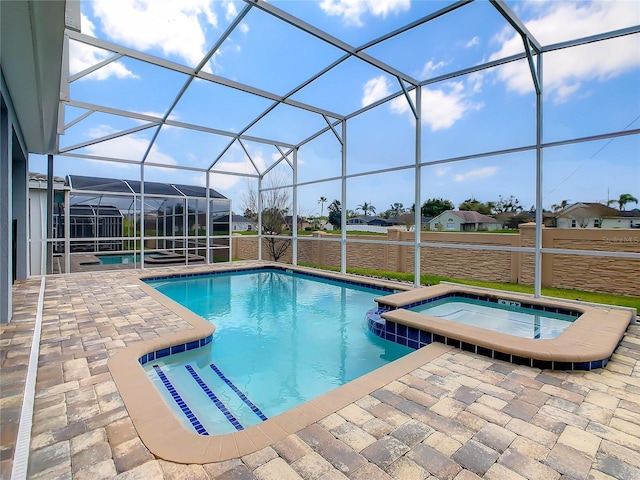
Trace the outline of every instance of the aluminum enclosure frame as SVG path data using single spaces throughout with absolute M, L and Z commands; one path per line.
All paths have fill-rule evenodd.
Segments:
M 68 64 L 69 40 L 114 52 L 112 57 L 77 74 L 63 78 L 61 104 L 88 110 L 83 116 L 65 125 L 59 124 L 59 134 L 97 111 L 145 122 L 139 126 L 65 148 L 59 148 L 55 153 L 60 156 L 119 162 L 140 165 L 141 194 L 143 206 L 145 167 L 168 167 L 148 160 L 148 156 L 163 126 L 178 127 L 229 138 L 229 142 L 207 168 L 173 166 L 170 168 L 190 170 L 206 175 L 207 193 L 212 174 L 237 175 L 258 180 L 258 257 L 262 260 L 262 193 L 270 189 L 262 187 L 265 176 L 276 166 L 287 163 L 292 172 L 292 183 L 284 187 L 292 189 L 293 225 L 297 225 L 298 187 L 331 181 L 340 181 L 343 210 L 341 230 L 341 272 L 346 273 L 346 243 L 360 243 L 364 240 L 347 240 L 346 233 L 347 180 L 362 176 L 408 170 L 414 170 L 414 204 L 421 205 L 421 170 L 427 166 L 527 151 L 535 151 L 535 199 L 536 215 L 535 246 L 512 248 L 474 245 L 473 249 L 511 251 L 535 254 L 534 290 L 536 298 L 541 295 L 542 254 L 556 253 L 640 259 L 640 254 L 542 248 L 542 184 L 545 148 L 640 134 L 640 129 L 616 131 L 544 144 L 542 135 L 544 122 L 542 104 L 544 85 L 542 75 L 544 55 L 553 51 L 640 33 L 640 25 L 551 45 L 542 45 L 503 0 L 493 0 L 489 2 L 523 40 L 522 53 L 421 81 L 364 52 L 369 48 L 470 4 L 474 0 L 460 0 L 356 48 L 263 0 L 245 0 L 245 6 L 195 68 L 189 67 L 67 29 L 65 35 L 64 64 Z M 521 60 L 527 60 L 536 97 L 535 116 L 535 144 L 425 162 L 422 157 L 421 108 L 422 87 Z M 240 25 L 242 20 L 253 9 L 257 9 L 341 51 L 344 55 L 305 80 L 286 94 L 280 95 L 205 72 L 203 68 L 223 43 Z M 143 114 L 77 100 L 70 98 L 68 84 L 122 57 L 127 57 L 186 75 L 187 79 L 162 116 Z M 414 152 L 416 161 L 409 164 L 388 168 L 348 174 L 347 136 L 349 120 L 401 96 L 406 97 L 416 123 Z M 335 112 L 293 100 L 292 96 L 350 58 L 356 58 L 397 79 L 399 87 L 396 92 L 363 108 L 347 113 Z M 271 105 L 235 133 L 171 119 L 171 113 L 194 79 L 204 80 L 272 101 Z M 302 141 L 290 143 L 247 135 L 248 130 L 264 118 L 279 105 L 287 105 L 322 117 L 327 125 Z M 305 145 L 330 130 L 335 136 L 341 150 L 341 175 L 307 182 L 298 182 L 298 150 Z M 76 153 L 79 149 L 147 129 L 155 130 L 143 156 L 137 161 Z M 240 144 L 256 173 L 240 174 L 216 170 L 216 165 L 234 143 Z M 275 146 L 282 157 L 263 171 L 259 170 L 245 146 L 246 141 Z M 420 281 L 420 249 L 432 245 L 422 241 L 417 227 L 413 242 L 402 244 L 414 247 L 414 282 L 417 287 Z M 292 241 L 292 264 L 297 264 L 297 233 L 295 227 L 289 237 Z M 443 248 L 464 248 L 470 245 L 437 245 Z M 420 225 L 420 211 L 416 208 L 414 223 Z M 335 241 L 315 238 L 311 241 Z M 144 232 L 141 239 L 144 245 Z

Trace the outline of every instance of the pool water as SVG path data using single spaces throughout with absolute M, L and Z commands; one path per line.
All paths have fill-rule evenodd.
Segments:
M 126 254 L 124 255 L 96 255 L 101 265 L 105 265 L 126 264 L 140 263 L 140 254 Z
M 374 299 L 390 292 L 300 274 L 274 270 L 226 273 L 148 282 L 153 287 L 216 325 L 213 341 L 209 346 L 149 362 L 144 367 L 168 403 L 186 425 L 198 431 L 193 416 L 208 434 L 228 433 L 253 425 L 314 398 L 413 351 L 409 348 L 372 335 L 364 327 L 365 312 L 375 306 Z M 190 411 L 178 406 L 178 402 L 167 386 L 168 381 Z
M 520 307 L 502 305 L 479 300 L 463 298 L 444 298 L 439 300 L 411 308 L 410 310 L 439 318 L 526 338 L 548 339 L 556 337 L 576 319 L 574 316 Z

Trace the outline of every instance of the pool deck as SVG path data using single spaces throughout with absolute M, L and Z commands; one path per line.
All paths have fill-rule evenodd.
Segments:
M 640 479 L 640 325 L 631 324 L 606 368 L 589 371 L 552 371 L 520 366 L 439 345 L 432 349 L 433 358 L 406 371 L 400 371 L 342 408 L 248 455 L 232 456 L 226 461 L 202 464 L 179 464 L 157 458 L 144 446 L 108 368 L 108 360 L 126 347 L 163 338 L 191 328 L 191 324 L 146 293 L 131 277 L 202 271 L 213 267 L 155 267 L 152 272 L 121 271 L 84 273 L 47 277 L 28 478 L 209 479 L 382 479 L 387 478 L 468 480 L 479 477 L 490 479 Z M 10 476 L 41 279 L 33 278 L 14 285 L 14 321 L 0 325 L 0 421 L 0 479 Z

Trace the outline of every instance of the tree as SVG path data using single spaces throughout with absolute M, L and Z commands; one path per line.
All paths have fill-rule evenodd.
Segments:
M 376 208 L 371 204 L 365 201 L 362 205 L 358 205 L 357 208 L 358 209 L 363 211 L 363 215 L 367 217 L 368 212 L 371 212 L 373 214 L 377 213 L 376 212 Z
M 241 206 L 244 210 L 244 216 L 248 218 L 253 220 L 257 220 L 258 214 L 258 197 L 256 184 L 247 178 L 245 183 L 246 187 L 245 191 L 241 194 L 240 199 Z
M 628 203 L 633 203 L 638 204 L 638 199 L 630 194 L 626 193 L 625 194 L 621 194 L 617 202 L 619 206 L 619 210 L 621 211 L 625 210 L 625 205 Z
M 519 204 L 519 200 L 512 195 L 507 198 L 503 198 L 500 194 L 499 199 L 494 205 L 493 211 L 497 214 L 505 212 L 518 212 L 523 210 L 523 207 Z
M 384 218 L 396 218 L 406 211 L 402 203 L 394 202 L 396 203 L 391 204 L 389 209 L 388 209 L 380 215 Z
M 449 210 L 453 210 L 454 206 L 452 202 L 448 200 L 444 200 L 443 198 L 430 198 L 423 203 L 421 208 L 421 212 L 422 216 L 429 217 L 435 217 L 439 215 L 443 212 Z
M 286 216 L 289 209 L 289 190 L 283 187 L 286 182 L 286 178 L 282 176 L 273 175 L 268 177 L 264 183 L 266 191 L 258 192 L 255 183 L 247 181 L 247 190 L 241 197 L 245 211 L 249 211 L 258 212 L 258 196 L 260 192 L 262 200 L 262 233 L 268 236 L 265 240 L 269 253 L 274 261 L 278 261 L 286 252 L 291 244 L 291 239 L 285 238 L 274 238 L 281 235 L 287 227 L 286 222 Z
M 254 211 L 248 208 L 246 208 L 243 213 L 243 216 L 247 218 L 252 220 L 256 220 L 257 218 L 257 213 Z
M 495 205 L 493 202 L 489 202 L 483 203 L 472 197 L 466 200 L 459 205 L 459 210 L 464 211 L 475 211 L 482 214 L 487 215 L 491 214 Z
M 336 229 L 341 229 L 341 221 L 342 213 L 341 202 L 336 199 L 328 206 L 329 223 Z
M 321 204 L 321 212 L 320 217 L 324 216 L 323 215 L 323 207 L 325 202 L 327 202 L 327 198 L 323 196 L 322 195 L 318 201 L 319 204 Z
M 563 210 L 569 205 L 570 201 L 569 199 L 563 199 L 560 203 L 551 205 L 551 210 L 554 212 L 562 211 Z

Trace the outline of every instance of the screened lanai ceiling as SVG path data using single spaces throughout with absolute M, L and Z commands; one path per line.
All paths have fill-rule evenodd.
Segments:
M 602 37 L 613 38 L 607 46 L 638 44 L 637 4 L 623 2 L 631 14 L 608 20 L 603 6 L 605 20 L 582 29 L 577 26 L 550 31 L 544 20 L 545 12 L 535 2 L 473 1 L 398 1 L 356 2 L 325 0 L 321 2 L 284 1 L 194 2 L 187 8 L 171 2 L 82 2 L 81 32 L 68 28 L 69 82 L 63 85 L 64 114 L 60 126 L 59 153 L 69 157 L 179 167 L 199 171 L 214 171 L 260 176 L 292 148 L 333 129 L 339 134 L 339 122 L 354 117 L 390 99 L 391 110 L 410 112 L 415 109 L 415 86 L 434 87 L 422 108 L 428 122 L 437 128 L 439 109 L 479 108 L 480 102 L 455 89 L 481 88 L 484 72 L 494 71 L 493 83 L 507 75 L 513 76 L 501 88 L 533 93 L 543 79 L 536 67 L 537 53 L 558 51 L 566 47 L 585 48 Z M 550 76 L 549 94 L 562 95 L 560 89 L 574 89 L 576 85 L 554 85 Z M 589 10 L 578 6 L 575 15 L 589 15 Z M 256 160 L 256 151 L 268 152 Z M 573 18 L 577 25 L 585 19 Z M 526 25 L 520 15 L 530 20 Z

